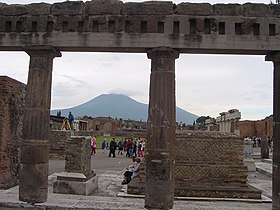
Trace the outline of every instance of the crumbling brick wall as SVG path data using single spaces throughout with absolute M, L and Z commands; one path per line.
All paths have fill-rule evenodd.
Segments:
M 6 76 L 0 76 L 0 158 L 0 189 L 8 188 L 17 184 L 18 183 L 19 161 L 19 151 L 22 133 L 23 111 L 25 94 L 26 92 L 26 85 L 20 82 Z

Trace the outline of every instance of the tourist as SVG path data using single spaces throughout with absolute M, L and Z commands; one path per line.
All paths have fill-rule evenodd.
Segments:
M 105 138 L 102 143 L 103 154 L 106 154 L 106 150 L 108 145 L 107 146 L 107 141 Z
M 136 177 L 139 176 L 139 168 L 141 160 L 141 159 L 137 157 L 138 158 L 133 158 L 133 165 L 128 166 L 126 169 L 127 169 L 125 173 L 124 174 L 124 180 L 122 181 L 122 185 L 127 184 L 131 181 L 131 179 Z
M 71 130 L 74 130 L 74 124 L 73 126 L 74 121 L 74 117 L 72 113 L 70 112 L 69 111 L 68 118 L 70 125 Z
M 119 147 L 118 154 L 124 155 L 123 154 L 124 142 L 122 138 L 118 143 L 118 149 Z
M 94 137 L 92 137 L 91 142 L 91 149 L 92 147 L 91 155 L 94 155 L 92 154 L 96 155 L 96 138 Z
M 116 157 L 115 153 L 116 147 L 117 149 L 117 144 L 114 137 L 113 139 L 112 137 L 112 139 L 109 146 L 109 156 L 107 157 L 111 157 L 111 153 L 112 154 L 114 159 Z

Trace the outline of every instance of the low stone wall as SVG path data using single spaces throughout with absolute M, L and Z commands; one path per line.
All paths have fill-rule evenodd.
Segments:
M 24 105 L 25 89 L 25 84 L 5 76 L 0 76 L 0 128 L 0 189 L 10 188 L 18 183 L 19 161 L 19 150 L 22 134 L 23 110 Z
M 49 149 L 49 158 L 52 159 L 60 159 L 64 160 L 65 158 L 65 153 L 66 141 L 70 139 L 71 133 L 70 131 L 58 130 L 51 130 L 49 136 L 50 136 Z
M 174 150 L 175 158 L 175 196 L 189 197 L 217 197 L 240 198 L 247 198 L 260 199 L 261 195 L 261 191 L 247 185 L 247 169 L 243 164 L 243 140 L 234 134 L 217 132 L 197 131 L 177 131 L 176 135 L 175 152 Z M 139 178 L 133 179 L 131 183 L 128 186 L 128 194 L 145 194 L 145 162 L 141 164 Z
M 66 141 L 69 140 L 71 135 L 76 136 L 92 136 L 94 135 L 94 131 L 73 131 L 75 132 L 68 130 L 51 130 L 50 133 L 49 152 L 49 158 L 52 159 L 59 159 L 64 160 L 65 158 L 65 153 Z

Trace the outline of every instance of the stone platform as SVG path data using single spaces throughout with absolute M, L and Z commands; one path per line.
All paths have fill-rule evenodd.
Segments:
M 87 178 L 84 174 L 80 173 L 72 173 L 62 172 L 57 175 L 57 179 L 54 183 L 53 188 L 53 193 L 68 194 L 85 195 L 89 195 L 93 193 L 98 187 L 98 178 L 96 174 L 94 173 L 89 177 Z
M 174 193 L 176 197 L 199 197 L 222 198 L 256 199 L 261 199 L 261 191 L 247 184 L 247 180 L 248 172 L 243 163 L 244 156 L 243 155 L 243 140 L 234 134 L 217 132 L 185 131 L 176 133 L 175 156 L 175 184 Z M 128 186 L 127 193 L 130 194 L 145 194 L 145 162 L 141 163 L 139 177 L 131 182 Z

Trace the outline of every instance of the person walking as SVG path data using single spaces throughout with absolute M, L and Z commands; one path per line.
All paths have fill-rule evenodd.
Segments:
M 113 156 L 114 159 L 116 157 L 115 153 L 116 147 L 117 149 L 117 144 L 115 140 L 115 138 L 112 138 L 111 142 L 110 143 L 109 148 L 110 152 L 109 150 L 109 156 L 107 157 L 111 157 L 111 153 Z
M 118 149 L 119 147 L 118 154 L 119 156 L 119 154 L 123 155 L 124 142 L 122 138 L 118 143 Z
M 96 155 L 96 138 L 94 137 L 92 137 L 91 144 L 92 152 L 91 150 L 91 155 L 94 155 L 92 154 Z
M 102 143 L 103 154 L 106 154 L 107 146 L 108 146 L 107 143 L 106 139 L 104 139 Z

